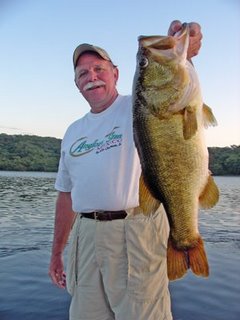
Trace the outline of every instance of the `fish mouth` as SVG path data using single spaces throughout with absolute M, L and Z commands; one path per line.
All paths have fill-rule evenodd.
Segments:
M 183 23 L 182 28 L 172 36 L 164 36 L 154 35 L 148 36 L 140 35 L 138 38 L 139 44 L 143 47 L 155 49 L 159 49 L 163 50 L 170 49 L 174 47 L 176 43 L 176 38 L 179 39 L 189 33 L 189 27 L 187 23 Z
M 174 52 L 177 45 L 180 42 L 184 44 L 189 36 L 189 27 L 187 23 L 184 23 L 181 30 L 177 32 L 172 36 L 164 36 L 156 35 L 146 36 L 142 35 L 138 37 L 139 45 L 139 47 L 145 50 L 151 54 L 156 57 L 161 56 L 160 52 L 169 52 L 173 51 Z M 187 40 L 187 44 L 188 46 L 188 42 Z
M 165 50 L 173 48 L 175 45 L 175 41 L 173 37 L 171 36 L 141 36 L 137 39 L 139 39 L 139 43 L 141 47 L 154 50 Z

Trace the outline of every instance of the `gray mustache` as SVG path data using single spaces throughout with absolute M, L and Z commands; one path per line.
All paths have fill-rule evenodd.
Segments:
M 105 82 L 101 80 L 99 80 L 92 82 L 88 82 L 83 88 L 84 91 L 88 90 L 92 88 L 105 85 Z

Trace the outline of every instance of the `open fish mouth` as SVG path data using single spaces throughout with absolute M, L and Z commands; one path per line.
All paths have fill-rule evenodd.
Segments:
M 139 43 L 141 47 L 146 48 L 150 50 L 155 50 L 153 49 L 160 50 L 165 50 L 173 48 L 175 45 L 175 41 L 173 37 L 163 36 L 140 36 L 139 39 Z
M 175 36 L 166 36 L 154 35 L 148 36 L 140 35 L 138 38 L 138 40 L 142 46 L 147 47 L 151 47 L 157 49 L 164 49 L 164 45 L 168 48 L 169 46 L 169 49 L 174 47 L 175 43 L 174 38 L 180 38 L 183 36 L 184 36 L 189 33 L 189 27 L 187 23 L 184 23 L 181 30 L 180 30 L 173 35 Z M 172 42 L 171 40 L 172 38 Z
M 183 25 L 182 29 L 177 32 L 176 32 L 174 36 L 162 36 L 156 35 L 146 36 L 142 35 L 138 37 L 139 45 L 140 48 L 148 50 L 152 53 L 156 55 L 156 56 L 159 55 L 158 51 L 164 51 L 171 50 L 176 51 L 173 49 L 177 46 L 177 42 L 184 42 L 186 37 L 188 37 L 189 33 L 189 27 L 187 23 L 183 24 Z M 188 46 L 188 41 L 187 44 Z

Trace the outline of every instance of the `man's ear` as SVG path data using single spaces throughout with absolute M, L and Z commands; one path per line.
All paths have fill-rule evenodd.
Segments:
M 117 67 L 114 67 L 114 73 L 115 83 L 117 83 L 119 76 L 119 71 Z

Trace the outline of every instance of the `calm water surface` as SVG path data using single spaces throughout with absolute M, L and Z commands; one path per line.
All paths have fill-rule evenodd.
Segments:
M 54 188 L 55 173 L 34 173 L 0 172 L 0 276 L 1 280 L 0 291 L 0 320 L 68 320 L 69 297 L 66 291 L 55 288 L 48 279 L 47 272 L 51 246 L 54 218 L 54 207 L 57 193 Z M 170 284 L 170 288 L 172 299 L 172 309 L 175 320 L 240 320 L 240 314 L 239 300 L 240 296 L 240 275 L 239 271 L 240 261 L 240 177 L 216 177 L 215 179 L 221 191 L 221 198 L 218 204 L 211 210 L 201 211 L 199 221 L 201 233 L 205 241 L 210 267 L 210 277 L 206 279 L 196 277 L 189 272 L 185 278 Z

